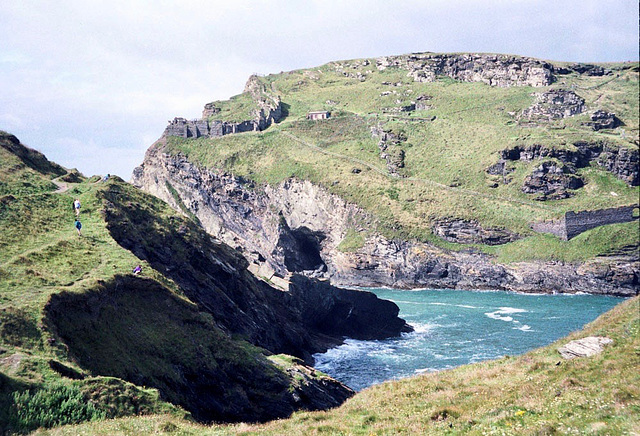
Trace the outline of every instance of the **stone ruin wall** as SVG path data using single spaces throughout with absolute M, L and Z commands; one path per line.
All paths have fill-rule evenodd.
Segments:
M 565 213 L 565 223 L 567 240 L 572 238 L 581 233 L 599 226 L 609 224 L 630 222 L 634 220 L 633 211 L 636 206 L 625 206 L 621 207 L 591 211 L 569 212 Z
M 621 207 L 597 210 L 573 212 L 567 212 L 562 220 L 558 220 L 546 221 L 532 224 L 532 229 L 537 232 L 545 233 L 549 233 L 559 237 L 564 240 L 568 240 L 588 230 L 604 225 L 629 222 L 634 221 L 633 210 L 638 206 L 623 206 Z
M 552 220 L 535 223 L 531 225 L 533 230 L 539 233 L 549 233 L 554 235 L 564 240 L 567 240 L 566 228 L 565 223 L 565 218 L 558 220 Z

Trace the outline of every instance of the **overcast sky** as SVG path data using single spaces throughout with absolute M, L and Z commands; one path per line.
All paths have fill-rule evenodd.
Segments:
M 274 0 L 90 1 L 4 0 L 0 2 L 0 129 L 15 134 L 24 144 L 42 151 L 51 159 L 69 168 L 76 167 L 86 175 L 112 173 L 129 180 L 133 168 L 142 162 L 144 151 L 161 135 L 168 120 L 176 116 L 198 118 L 205 103 L 241 93 L 250 73 L 266 74 L 317 66 L 335 60 L 421 52 L 486 52 L 516 54 L 560 61 L 595 62 L 638 60 L 638 0 L 408 0 L 314 1 Z

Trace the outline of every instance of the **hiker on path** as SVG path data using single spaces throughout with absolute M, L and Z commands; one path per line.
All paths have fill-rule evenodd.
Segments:
M 82 236 L 81 230 L 82 226 L 81 222 L 76 217 L 75 222 L 75 224 L 74 225 L 77 230 L 79 236 Z
M 79 216 L 80 212 L 80 208 L 81 206 L 80 202 L 78 198 L 76 198 L 73 203 L 73 205 L 75 212 L 76 216 Z
M 133 270 L 134 271 L 132 271 L 134 275 L 138 275 L 142 270 L 142 269 L 141 265 L 137 265 Z

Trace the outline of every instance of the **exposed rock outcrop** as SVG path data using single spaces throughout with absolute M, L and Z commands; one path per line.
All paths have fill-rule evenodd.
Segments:
M 178 192 L 181 202 L 196 215 L 207 231 L 241 248 L 251 262 L 267 264 L 284 277 L 288 272 L 283 257 L 275 248 L 278 244 L 280 219 L 284 219 L 291 230 L 305 227 L 317 235 L 323 234 L 319 255 L 326 267 L 322 276 L 329 278 L 334 285 L 452 288 L 467 289 L 504 289 L 526 292 L 588 292 L 618 295 L 635 295 L 638 290 L 640 265 L 636 256 L 599 258 L 580 264 L 553 262 L 533 262 L 504 265 L 496 264 L 487 255 L 464 252 L 447 252 L 424 243 L 389 240 L 375 233 L 368 235 L 362 247 L 348 253 L 336 249 L 350 228 L 359 231 L 372 227 L 370 217 L 355 206 L 306 181 L 290 180 L 276 186 L 258 187 L 227 174 L 199 168 L 180 156 L 172 156 L 163 152 L 162 144 L 158 143 L 147 152 L 143 166 L 136 171 L 134 183 L 162 198 L 179 210 L 178 204 L 166 187 L 167 181 Z
M 505 229 L 495 228 L 483 228 L 477 221 L 458 219 L 443 219 L 435 221 L 432 227 L 434 233 L 447 241 L 456 243 L 467 244 L 475 244 L 500 245 L 520 239 L 518 235 L 511 232 Z
M 573 190 L 578 189 L 584 186 L 584 181 L 579 177 L 575 175 L 570 167 L 550 161 L 544 161 L 528 176 L 527 176 L 522 187 L 522 192 L 529 194 L 540 194 L 534 199 L 539 201 L 565 199 L 574 195 Z
M 372 136 L 375 138 L 379 138 L 378 146 L 380 151 L 380 158 L 385 160 L 388 172 L 391 176 L 402 177 L 400 170 L 405 167 L 404 162 L 405 152 L 400 146 L 406 141 L 406 137 L 395 133 L 390 130 L 385 130 L 379 125 L 371 128 Z
M 375 314 L 381 325 L 396 326 L 397 308 L 395 304 L 377 299 L 371 300 L 374 295 L 367 292 L 334 288 L 327 284 L 318 284 L 306 277 L 292 277 L 288 292 L 281 291 L 256 278 L 247 270 L 248 264 L 244 258 L 225 244 L 213 240 L 198 226 L 192 223 L 169 227 L 151 208 L 125 200 L 117 185 L 111 185 L 109 189 L 103 191 L 105 202 L 105 218 L 112 237 L 120 244 L 173 280 L 189 298 L 214 317 L 217 324 L 227 332 L 240 335 L 252 343 L 276 353 L 284 353 L 299 357 L 311 362 L 311 354 L 325 350 L 328 346 L 339 344 L 348 333 L 357 338 L 370 337 L 377 324 L 373 319 L 367 319 L 370 325 L 360 323 L 361 314 Z M 329 317 L 335 321 L 329 330 L 322 330 L 324 324 L 309 313 L 316 313 L 318 318 Z M 313 291 L 322 292 L 325 301 L 320 307 Z M 408 328 L 402 320 L 395 334 L 399 334 Z
M 390 68 L 400 68 L 408 71 L 407 76 L 418 82 L 433 82 L 440 76 L 446 76 L 465 82 L 481 82 L 493 86 L 503 87 L 516 86 L 532 86 L 537 87 L 550 85 L 554 81 L 552 65 L 533 58 L 506 55 L 486 54 L 443 54 L 422 53 L 402 56 L 389 56 L 376 59 L 376 65 L 379 70 Z
M 601 353 L 606 345 L 613 343 L 612 339 L 605 337 L 597 337 L 593 336 L 577 340 L 572 341 L 561 347 L 558 350 L 562 357 L 566 359 L 572 359 L 578 357 L 589 357 Z
M 640 153 L 637 147 L 616 146 L 600 141 L 592 142 L 578 141 L 573 144 L 575 149 L 547 147 L 539 144 L 523 146 L 518 145 L 504 150 L 500 153 L 500 160 L 486 170 L 489 174 L 506 176 L 511 170 L 506 161 L 528 161 L 547 158 L 554 158 L 559 160 L 569 168 L 570 172 L 578 168 L 582 168 L 594 163 L 605 168 L 630 186 L 636 186 L 640 183 L 639 174 Z
M 570 117 L 582 113 L 585 109 L 585 100 L 573 92 L 560 89 L 553 89 L 542 93 L 537 93 L 534 104 L 522 112 L 522 118 L 533 121 L 550 121 Z
M 170 121 L 164 132 L 164 136 L 176 136 L 186 138 L 211 137 L 218 137 L 230 134 L 254 131 L 260 131 L 281 120 L 283 116 L 282 106 L 279 96 L 268 93 L 265 86 L 258 76 L 252 75 L 245 86 L 245 92 L 250 94 L 256 107 L 253 111 L 253 119 L 237 122 L 233 122 L 209 119 L 221 110 L 212 103 L 205 104 L 201 119 L 188 120 L 184 118 L 177 117 Z
M 590 127 L 596 131 L 604 129 L 613 129 L 621 125 L 621 121 L 617 118 L 615 114 L 600 109 L 593 112 L 590 117 L 591 121 L 583 124 Z

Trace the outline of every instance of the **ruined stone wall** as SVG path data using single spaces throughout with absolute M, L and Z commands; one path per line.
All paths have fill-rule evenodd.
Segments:
M 634 220 L 633 215 L 634 206 L 624 206 L 622 207 L 591 211 L 567 212 L 565 216 L 566 240 L 570 239 L 581 233 L 599 226 L 610 224 L 629 222 Z
M 633 211 L 637 206 L 623 206 L 621 207 L 588 211 L 570 212 L 565 213 L 564 219 L 547 221 L 532 224 L 532 229 L 537 232 L 546 233 L 550 233 L 563 239 L 568 240 L 586 231 L 600 226 L 609 224 L 630 222 L 634 220 Z
M 542 233 L 549 233 L 554 235 L 564 240 L 567 240 L 566 227 L 564 217 L 563 219 L 546 221 L 541 222 L 532 224 L 532 229 L 537 232 Z

